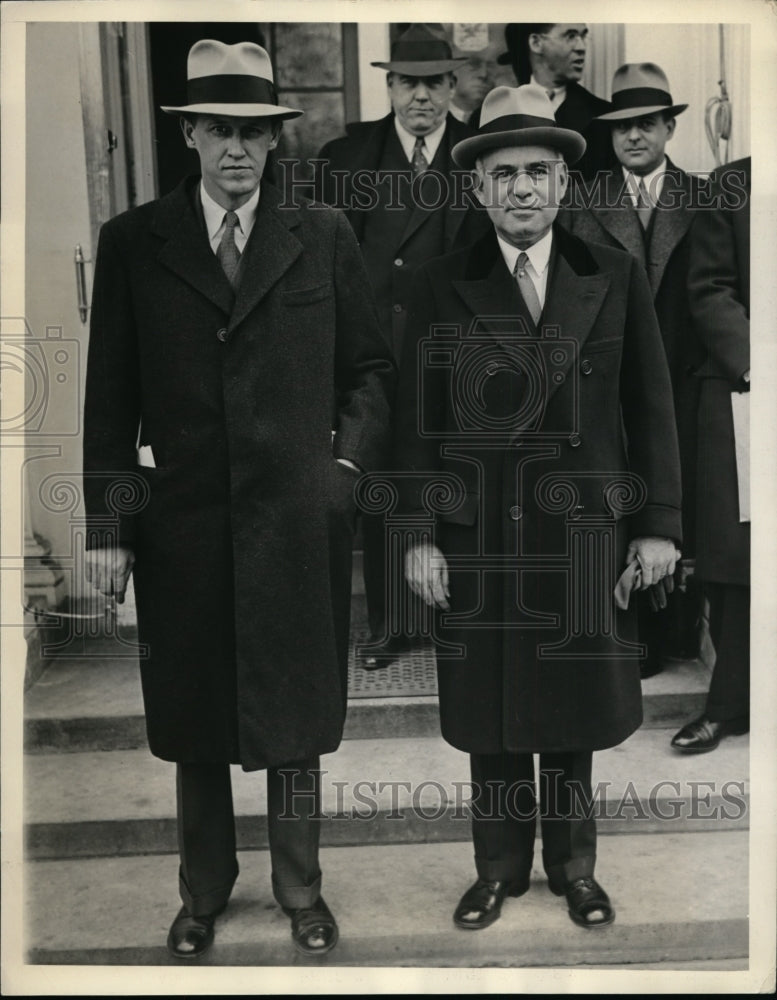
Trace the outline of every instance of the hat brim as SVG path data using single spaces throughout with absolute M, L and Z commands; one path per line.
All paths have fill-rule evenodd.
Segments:
M 454 71 L 469 60 L 466 58 L 457 58 L 448 60 L 405 62 L 400 61 L 394 62 L 372 62 L 371 66 L 410 76 L 421 77 L 434 76 Z
M 177 107 L 167 106 L 161 106 L 161 110 L 168 114 L 174 115 L 193 114 L 220 115 L 232 117 L 271 117 L 283 119 L 290 119 L 303 115 L 305 111 L 272 104 L 259 103 L 255 104 L 241 103 L 208 103 L 204 104 L 195 104 Z
M 571 165 L 582 157 L 586 148 L 586 141 L 580 134 L 572 130 L 552 126 L 516 129 L 473 136 L 457 143 L 451 151 L 454 161 L 464 169 L 473 169 L 477 158 L 490 149 L 533 145 L 550 147 L 561 152 L 566 162 Z
M 617 111 L 609 112 L 598 116 L 593 120 L 604 121 L 612 121 L 636 118 L 659 112 L 670 114 L 672 116 L 679 114 L 688 108 L 689 104 L 681 104 L 672 106 L 660 105 L 620 109 Z

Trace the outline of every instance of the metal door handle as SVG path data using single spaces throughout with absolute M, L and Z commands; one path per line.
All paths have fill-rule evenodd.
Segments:
M 86 261 L 83 255 L 81 244 L 76 244 L 74 254 L 74 259 L 76 275 L 76 283 L 78 307 L 80 317 L 82 324 L 86 324 L 88 315 L 88 308 L 85 267 Z

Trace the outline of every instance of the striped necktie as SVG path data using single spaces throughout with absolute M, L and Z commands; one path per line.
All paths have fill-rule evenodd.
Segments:
M 646 187 L 644 182 L 644 178 L 640 177 L 638 182 L 637 193 L 637 203 L 636 210 L 642 227 L 646 230 L 649 224 L 652 211 L 652 206 L 648 196 Z
M 241 254 L 236 245 L 235 238 L 235 229 L 239 222 L 237 213 L 229 210 L 225 215 L 225 230 L 217 250 L 217 257 L 231 286 L 236 289 L 236 274 Z
M 429 165 L 423 151 L 424 141 L 424 137 L 418 136 L 416 138 L 411 162 L 414 175 L 418 176 L 426 171 Z
M 525 252 L 521 252 L 517 258 L 513 274 L 516 279 L 519 289 L 535 324 L 538 323 L 541 313 L 541 304 L 533 281 L 526 269 L 529 259 Z

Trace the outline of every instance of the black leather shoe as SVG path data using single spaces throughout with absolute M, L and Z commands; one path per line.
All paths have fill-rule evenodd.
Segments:
M 282 908 L 291 919 L 293 944 L 300 953 L 310 956 L 322 955 L 332 950 L 338 941 L 339 933 L 336 920 L 321 896 L 310 908 Z
M 379 642 L 370 641 L 369 647 L 362 650 L 358 658 L 359 665 L 368 670 L 373 670 L 388 666 L 399 659 L 402 653 L 410 649 L 410 641 L 404 637 L 394 636 Z
M 712 721 L 704 715 L 685 726 L 671 739 L 671 746 L 678 751 L 685 753 L 701 753 L 710 751 L 715 749 L 723 737 L 730 735 L 741 735 L 749 731 L 749 720 L 745 718 L 723 721 Z
M 483 929 L 495 922 L 500 916 L 503 902 L 506 896 L 519 897 L 529 889 L 529 877 L 519 882 L 512 882 L 508 880 L 498 880 L 488 881 L 479 878 L 464 894 L 454 912 L 453 919 L 456 926 L 465 929 Z
M 170 954 L 177 958 L 186 959 L 197 959 L 206 952 L 212 944 L 214 939 L 214 923 L 217 916 L 222 912 L 224 908 L 210 914 L 202 916 L 193 916 L 189 914 L 185 907 L 182 907 L 171 925 L 167 940 L 167 947 Z
M 615 912 L 607 894 L 599 884 L 591 876 L 586 876 L 571 881 L 562 889 L 550 884 L 551 891 L 558 895 L 566 895 L 569 916 L 577 924 L 582 927 L 591 928 L 606 926 L 614 922 Z

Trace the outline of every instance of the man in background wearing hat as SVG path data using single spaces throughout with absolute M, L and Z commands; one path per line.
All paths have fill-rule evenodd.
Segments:
M 380 333 L 357 243 L 344 216 L 329 210 L 310 210 L 308 201 L 280 211 L 281 194 L 261 179 L 267 153 L 276 146 L 283 120 L 302 113 L 278 104 L 268 54 L 257 44 L 203 40 L 189 50 L 187 105 L 163 109 L 180 117 L 185 143 L 199 155 L 202 178 L 189 178 L 169 195 L 113 218 L 101 231 L 95 272 L 86 391 L 84 447 L 85 491 L 92 546 L 87 555 L 87 576 L 100 591 L 122 597 L 134 563 L 139 638 L 149 650 L 140 667 L 149 744 L 153 755 L 176 763 L 181 909 L 170 929 L 167 947 L 176 958 L 198 958 L 213 941 L 215 917 L 225 908 L 238 872 L 229 764 L 267 771 L 267 814 L 273 893 L 291 920 L 293 943 L 302 954 L 323 954 L 337 941 L 337 925 L 319 892 L 319 755 L 336 750 L 342 734 L 346 699 L 354 484 L 359 472 L 382 465 L 395 369 Z M 124 485 L 139 498 L 132 510 L 112 504 Z
M 392 45 L 390 61 L 371 64 L 387 71 L 387 87 L 393 111 L 381 120 L 347 125 L 347 135 L 325 145 L 318 157 L 317 192 L 324 202 L 344 208 L 358 239 L 374 293 L 381 327 L 395 359 L 401 355 L 410 285 L 417 266 L 459 245 L 467 245 L 483 232 L 487 220 L 456 193 L 451 150 L 455 144 L 472 134 L 471 129 L 448 113 L 454 86 L 453 72 L 467 60 L 452 57 L 450 45 L 442 33 L 424 24 L 411 25 Z M 364 538 L 364 574 L 371 641 L 361 660 L 370 669 L 390 663 L 408 643 L 407 637 L 389 626 L 387 605 L 392 588 L 387 576 L 383 515 L 364 514 L 362 522 Z M 399 631 L 406 632 L 409 624 L 403 622 Z
M 696 428 L 699 383 L 692 373 L 699 350 L 692 329 L 687 283 L 691 226 L 700 206 L 707 203 L 704 193 L 708 185 L 675 166 L 664 151 L 676 128 L 676 118 L 688 105 L 673 103 L 666 74 L 655 63 L 625 64 L 614 73 L 611 109 L 598 117 L 611 128 L 612 145 L 619 164 L 610 172 L 601 176 L 589 190 L 573 192 L 571 206 L 561 213 L 561 221 L 580 238 L 626 250 L 640 263 L 648 278 L 670 371 L 680 446 L 683 489 L 683 550 L 686 558 L 694 555 Z M 669 599 L 669 606 L 654 612 L 646 599 L 639 600 L 640 640 L 647 644 L 647 656 L 642 665 L 643 678 L 660 673 L 665 655 L 672 652 L 696 655 L 694 648 L 682 649 L 682 616 L 689 620 L 691 641 L 699 611 L 698 588 L 691 584 L 684 594 L 678 590 Z
M 432 483 L 441 479 L 445 495 L 434 524 L 434 541 L 409 546 L 405 571 L 412 589 L 428 604 L 448 612 L 437 620 L 439 701 L 443 737 L 471 758 L 476 883 L 462 896 L 453 918 L 459 928 L 482 929 L 498 918 L 506 895 L 519 896 L 529 890 L 535 835 L 534 753 L 540 753 L 542 860 L 551 891 L 566 897 L 570 918 L 587 929 L 612 923 L 615 910 L 594 876 L 597 828 L 590 810 L 592 751 L 622 743 L 642 722 L 639 665 L 634 655 L 632 611 L 615 612 L 613 590 L 618 573 L 643 589 L 656 584 L 674 569 L 681 529 L 679 467 L 668 370 L 644 272 L 627 253 L 584 242 L 554 224 L 572 166 L 586 147 L 580 134 L 557 126 L 551 103 L 541 88 L 495 88 L 484 101 L 479 132 L 454 148 L 456 163 L 475 172 L 479 197 L 493 224 L 492 231 L 472 246 L 419 268 L 413 292 L 398 392 L 396 447 L 401 512 L 428 518 Z M 570 545 L 570 531 L 588 532 L 582 549 Z M 596 536 L 599 556 L 580 564 Z
M 588 180 L 596 176 L 597 172 L 608 169 L 614 162 L 606 130 L 595 122 L 596 117 L 608 110 L 607 102 L 593 94 L 581 85 L 588 45 L 588 27 L 582 23 L 514 23 L 506 25 L 505 36 L 508 51 L 499 57 L 499 63 L 511 64 L 518 84 L 535 83 L 545 89 L 552 104 L 556 121 L 561 126 L 581 133 L 586 141 L 586 151 L 575 166 L 574 174 Z

